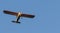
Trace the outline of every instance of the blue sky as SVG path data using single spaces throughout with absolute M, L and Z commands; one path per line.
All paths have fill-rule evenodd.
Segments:
M 0 33 L 60 33 L 60 0 L 0 0 Z M 32 19 L 21 17 L 22 18 L 18 21 L 21 21 L 21 24 L 12 23 L 11 21 L 16 19 L 16 17 L 11 15 L 4 14 L 3 11 L 4 10 L 9 10 L 15 12 L 20 12 L 24 13 L 31 14 L 35 15 L 35 18 Z

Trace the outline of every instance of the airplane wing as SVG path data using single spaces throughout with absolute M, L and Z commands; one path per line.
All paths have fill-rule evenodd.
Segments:
M 7 10 L 2 11 L 6 14 L 8 14 L 16 16 L 18 15 L 18 13 L 9 11 Z
M 15 15 L 13 16 L 18 16 L 18 13 L 9 11 L 7 10 L 2 11 L 6 14 Z M 21 14 L 21 18 L 22 17 L 34 18 L 35 16 L 34 15 L 26 14 Z
M 22 14 L 21 16 L 23 17 L 34 18 L 35 16 L 34 15 L 26 14 Z

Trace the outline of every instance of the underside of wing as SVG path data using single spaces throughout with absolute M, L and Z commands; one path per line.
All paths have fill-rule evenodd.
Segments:
M 22 14 L 21 16 L 23 17 L 34 18 L 35 16 L 34 15 L 26 14 Z
M 18 13 L 9 11 L 7 10 L 2 11 L 6 14 L 8 14 L 16 16 L 18 15 Z

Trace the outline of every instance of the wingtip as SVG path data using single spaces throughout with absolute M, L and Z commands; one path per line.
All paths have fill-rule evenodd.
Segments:
M 6 10 L 3 10 L 4 13 L 6 13 Z
M 4 14 L 5 13 L 9 12 L 7 10 L 3 10 Z
M 30 18 L 34 18 L 35 16 L 34 15 Z

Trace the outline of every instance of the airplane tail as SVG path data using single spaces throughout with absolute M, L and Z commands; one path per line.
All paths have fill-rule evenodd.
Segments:
M 19 23 L 21 22 L 15 21 L 11 21 L 14 23 Z

